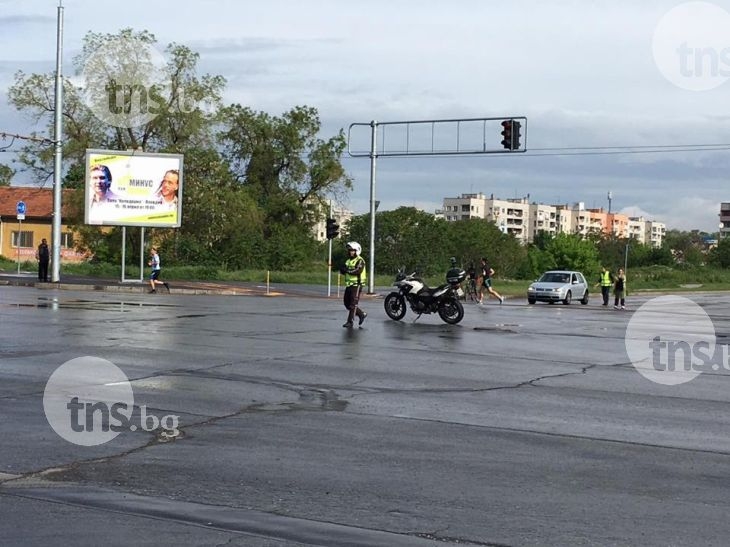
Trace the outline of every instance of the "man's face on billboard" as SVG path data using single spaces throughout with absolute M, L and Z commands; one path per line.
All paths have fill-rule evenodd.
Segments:
M 166 201 L 171 201 L 175 196 L 176 192 L 178 188 L 178 175 L 169 171 L 165 175 L 162 181 L 160 192 L 163 197 Z
M 93 191 L 96 197 L 100 198 L 104 197 L 110 186 L 111 182 L 108 178 L 105 170 L 101 169 L 96 169 L 91 172 L 91 183 Z

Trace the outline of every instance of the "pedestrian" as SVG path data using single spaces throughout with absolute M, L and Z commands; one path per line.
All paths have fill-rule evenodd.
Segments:
M 49 249 L 46 238 L 43 238 L 37 249 L 36 258 L 38 261 L 38 280 L 41 282 L 49 282 L 48 273 L 48 269 L 50 257 Z
M 151 247 L 151 256 L 148 264 L 152 269 L 150 277 L 150 281 L 151 289 L 148 293 L 156 293 L 156 284 L 160 284 L 164 285 L 166 289 L 170 292 L 170 288 L 168 283 L 161 280 L 159 278 L 161 271 L 161 263 L 159 255 L 157 251 L 156 247 Z
M 608 306 L 610 295 L 610 291 L 613 284 L 613 277 L 608 269 L 603 265 L 601 272 L 599 276 L 599 281 L 596 285 L 601 287 L 601 291 L 603 300 L 603 306 Z
M 619 268 L 618 273 L 615 279 L 614 286 L 614 309 L 618 309 L 625 310 L 625 296 L 626 280 L 624 270 L 621 268 Z
M 361 247 L 359 243 L 355 242 L 348 242 L 346 246 L 348 257 L 345 263 L 340 269 L 340 273 L 345 276 L 345 290 L 343 302 L 345 307 L 348 311 L 347 321 L 342 326 L 346 328 L 352 328 L 355 315 L 357 315 L 360 327 L 368 315 L 359 306 L 359 300 L 362 288 L 367 279 L 365 261 L 361 255 Z
M 481 284 L 480 284 L 477 304 L 483 304 L 483 294 L 485 289 L 488 294 L 493 296 L 499 300 L 501 305 L 505 299 L 492 288 L 492 277 L 495 272 L 489 264 L 486 257 L 481 257 L 480 272 Z

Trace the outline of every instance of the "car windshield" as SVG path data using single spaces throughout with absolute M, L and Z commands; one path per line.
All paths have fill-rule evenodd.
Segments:
M 568 273 L 552 272 L 545 272 L 541 277 L 538 282 L 559 283 L 568 283 L 570 279 L 570 275 Z

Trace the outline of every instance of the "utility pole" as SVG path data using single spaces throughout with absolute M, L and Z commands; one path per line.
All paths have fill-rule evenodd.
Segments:
M 55 150 L 54 165 L 52 239 L 52 251 L 51 260 L 52 266 L 51 281 L 55 283 L 60 282 L 60 261 L 62 206 L 61 178 L 62 164 L 62 120 L 63 98 L 62 54 L 63 32 L 63 8 L 61 0 L 59 0 L 57 24 L 56 76 L 55 85 L 55 109 L 54 140 Z

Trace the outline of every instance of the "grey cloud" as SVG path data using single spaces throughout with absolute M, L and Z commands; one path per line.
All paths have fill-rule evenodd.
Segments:
M 0 27 L 4 27 L 21 25 L 50 24 L 56 25 L 56 17 L 41 15 L 11 15 L 9 16 L 0 16 Z
M 259 53 L 263 51 L 274 51 L 284 49 L 299 49 L 305 46 L 318 45 L 326 45 L 331 46 L 336 45 L 340 40 L 330 39 L 295 40 L 287 39 L 259 38 L 250 37 L 252 38 L 208 40 L 200 40 L 187 43 L 188 47 L 202 55 L 206 54 L 217 55 L 215 54 L 232 55 L 254 53 Z

